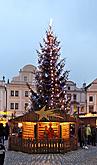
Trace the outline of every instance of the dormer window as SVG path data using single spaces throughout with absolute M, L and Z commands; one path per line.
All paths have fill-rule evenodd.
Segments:
M 73 100 L 76 100 L 77 97 L 75 93 L 73 96 Z
M 93 102 L 93 96 L 90 96 L 89 99 L 90 102 Z
M 24 76 L 24 81 L 27 82 L 27 76 Z

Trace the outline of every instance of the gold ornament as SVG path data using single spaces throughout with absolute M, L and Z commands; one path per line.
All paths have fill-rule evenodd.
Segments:
M 64 118 L 62 117 L 57 113 L 54 113 L 54 110 L 56 109 L 46 110 L 45 111 L 46 106 L 45 106 L 39 111 L 34 112 L 39 115 L 39 120 L 43 119 L 41 118 L 47 118 L 45 119 L 49 120 L 49 116 L 61 118 Z

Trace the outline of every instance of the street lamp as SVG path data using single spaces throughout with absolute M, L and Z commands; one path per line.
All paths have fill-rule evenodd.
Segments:
M 7 89 L 5 84 L 5 108 L 4 112 L 6 112 L 6 115 L 4 115 L 5 119 L 7 116 Z

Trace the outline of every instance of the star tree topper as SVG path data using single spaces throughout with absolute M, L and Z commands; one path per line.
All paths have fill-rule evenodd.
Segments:
M 45 119 L 49 120 L 49 116 L 55 116 L 53 117 L 64 118 L 58 115 L 57 116 L 57 112 L 55 115 L 54 110 L 56 109 L 47 110 L 45 111 L 46 106 L 44 106 L 40 111 L 34 112 L 39 115 L 39 120 L 43 119 L 41 118 L 47 118 Z

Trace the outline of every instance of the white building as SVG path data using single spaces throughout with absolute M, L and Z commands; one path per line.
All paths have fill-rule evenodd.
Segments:
M 71 112 L 72 110 L 71 114 L 73 114 L 76 107 L 76 109 L 77 109 L 79 114 L 85 114 L 86 112 L 86 93 L 85 88 L 86 84 L 84 83 L 82 88 L 79 88 L 75 85 L 77 84 L 72 81 L 67 81 L 66 86 L 66 90 L 69 98 L 70 96 L 71 100 Z
M 35 85 L 35 77 L 36 67 L 32 65 L 28 65 L 24 66 L 21 70 L 20 68 L 19 75 L 17 76 L 12 78 L 12 81 L 7 83 L 8 84 L 6 84 L 2 82 L 3 83 L 2 86 L 2 90 L 0 90 L 0 111 L 2 111 L 6 110 L 7 112 L 7 117 L 9 118 L 13 116 L 17 116 L 22 115 L 25 113 L 27 106 L 29 103 L 29 90 L 26 84 L 27 83 L 29 83 L 31 87 L 34 91 L 36 90 Z
M 97 80 L 96 78 L 93 82 L 88 85 L 86 89 L 87 89 L 87 113 L 97 113 Z

